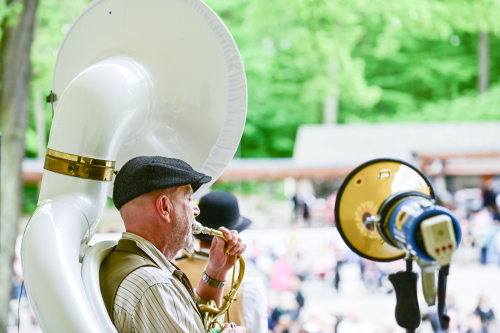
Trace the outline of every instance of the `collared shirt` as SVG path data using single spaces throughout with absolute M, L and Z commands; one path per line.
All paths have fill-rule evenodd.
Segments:
M 249 276 L 244 279 L 242 303 L 243 307 L 243 315 L 245 320 L 246 328 L 249 333 L 267 333 L 268 331 L 267 297 L 264 284 L 261 278 L 257 277 L 251 277 Z
M 198 294 L 194 292 L 195 300 L 181 281 L 182 272 L 178 270 L 168 260 L 152 243 L 137 235 L 125 232 L 121 238 L 135 241 L 138 247 L 151 257 L 161 270 L 154 267 L 143 267 L 134 271 L 123 280 L 117 292 L 113 309 L 116 329 L 121 333 L 163 332 L 182 333 L 186 332 L 199 333 L 204 331 L 200 312 L 196 303 L 205 303 Z

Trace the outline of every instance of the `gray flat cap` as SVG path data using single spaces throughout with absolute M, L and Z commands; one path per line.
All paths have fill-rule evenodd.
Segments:
M 123 205 L 141 195 L 147 193 L 158 190 L 186 185 L 191 185 L 195 192 L 200 186 L 211 181 L 212 177 L 206 175 L 195 171 L 190 165 L 180 159 L 168 158 L 160 156 L 139 156 L 125 163 L 117 175 L 114 183 L 113 196 L 113 200 L 115 207 L 119 210 Z

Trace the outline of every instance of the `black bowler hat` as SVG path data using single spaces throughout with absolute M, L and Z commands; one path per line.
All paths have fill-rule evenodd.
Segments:
M 200 215 L 195 219 L 204 226 L 214 229 L 217 229 L 222 226 L 230 230 L 235 230 L 240 232 L 248 228 L 252 222 L 252 221 L 240 215 L 238 203 L 236 198 L 232 193 L 223 191 L 214 191 L 202 197 L 199 203 Z M 210 241 L 214 237 L 203 234 L 196 234 L 195 237 L 204 241 Z
M 116 177 L 113 190 L 113 202 L 118 210 L 125 204 L 143 194 L 158 190 L 163 189 L 187 185 L 191 185 L 194 192 L 202 185 L 209 182 L 212 178 L 202 173 L 197 172 L 187 163 L 179 159 L 169 158 L 158 156 L 139 156 L 125 163 Z

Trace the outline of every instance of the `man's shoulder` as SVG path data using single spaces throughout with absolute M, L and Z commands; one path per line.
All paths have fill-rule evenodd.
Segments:
M 161 285 L 168 287 L 173 287 L 172 278 L 171 274 L 155 267 L 148 266 L 136 269 L 128 275 L 127 275 L 120 285 L 117 292 L 114 307 L 118 306 L 125 309 L 130 313 L 148 290 L 155 286 Z
M 131 284 L 134 289 L 140 289 L 144 291 L 144 292 L 151 287 L 158 284 L 164 284 L 173 285 L 172 280 L 173 278 L 170 272 L 165 271 L 156 267 L 150 266 L 145 266 L 137 269 L 130 273 L 123 281 L 120 286 L 120 289 L 124 285 Z

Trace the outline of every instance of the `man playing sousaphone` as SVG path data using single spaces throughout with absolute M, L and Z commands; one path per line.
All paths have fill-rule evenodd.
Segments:
M 105 305 L 114 324 L 120 333 L 137 332 L 204 332 L 202 317 L 197 303 L 203 304 L 212 299 L 220 306 L 222 299 L 223 288 L 217 287 L 234 264 L 234 257 L 243 253 L 246 247 L 242 243 L 237 231 L 219 228 L 227 239 L 227 243 L 216 237 L 212 243 L 210 250 L 210 257 L 206 270 L 207 279 L 199 281 L 197 288 L 193 290 L 187 276 L 172 263 L 178 251 L 189 246 L 192 241 L 192 222 L 199 213 L 199 209 L 192 199 L 192 195 L 201 185 L 210 181 L 211 177 L 195 171 L 186 163 L 180 160 L 156 156 L 152 157 L 141 156 L 131 160 L 124 165 L 117 176 L 114 185 L 113 200 L 123 219 L 126 230 L 114 251 L 103 263 L 100 270 L 100 283 Z M 241 333 L 246 332 L 244 327 L 231 328 L 231 324 L 225 324 L 222 333 Z
M 261 278 L 245 276 L 229 311 L 229 321 L 245 326 L 249 333 L 268 333 L 267 297 L 264 284 Z M 217 228 L 221 226 L 237 231 L 241 233 L 251 225 L 252 221 L 247 218 L 240 215 L 239 207 L 237 199 L 232 193 L 224 191 L 214 191 L 202 197 L 199 202 L 199 206 L 201 211 L 196 220 L 204 226 L 210 228 Z M 196 234 L 195 236 L 200 242 L 200 252 L 177 259 L 175 263 L 195 284 L 202 277 L 208 263 L 208 252 L 211 247 L 214 237 L 206 234 Z M 224 293 L 226 296 L 231 288 L 230 283 L 226 283 L 224 287 Z M 232 269 L 225 280 L 231 281 Z

